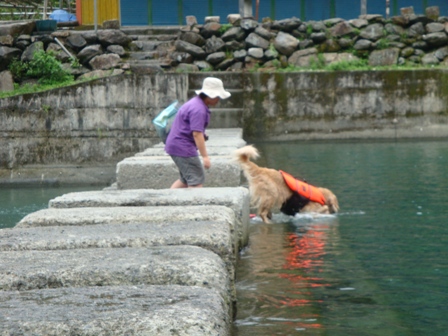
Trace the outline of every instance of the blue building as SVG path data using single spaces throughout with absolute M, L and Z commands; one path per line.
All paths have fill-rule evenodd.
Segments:
M 153 25 L 185 25 L 185 17 L 191 15 L 195 16 L 199 23 L 203 23 L 205 16 L 221 16 L 221 22 L 225 23 L 228 14 L 242 13 L 246 14 L 251 11 L 255 17 L 257 0 L 134 0 L 119 0 L 121 23 L 124 26 Z M 355 19 L 361 14 L 361 5 L 362 1 L 366 3 L 367 14 L 380 14 L 386 17 L 386 0 L 262 0 L 258 0 L 258 17 L 260 21 L 266 16 L 276 20 L 294 17 L 299 18 L 304 21 L 321 20 L 332 18 Z M 448 0 L 389 0 L 390 16 L 400 15 L 400 8 L 412 6 L 416 14 L 424 14 L 426 7 L 439 6 L 441 16 L 448 16 Z

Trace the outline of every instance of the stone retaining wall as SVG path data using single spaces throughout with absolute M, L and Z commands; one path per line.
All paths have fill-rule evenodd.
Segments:
M 17 178 L 17 174 L 12 171 L 26 165 L 77 165 L 109 163 L 115 164 L 124 158 L 145 150 L 160 141 L 151 122 L 157 113 L 175 99 L 186 101 L 200 85 L 206 75 L 221 77 L 233 96 L 220 103 L 220 108 L 213 110 L 211 127 L 225 128 L 236 124 L 243 129 L 244 137 L 249 140 L 256 139 L 265 140 L 387 138 L 446 137 L 448 120 L 448 71 L 440 69 L 433 70 L 394 71 L 306 72 L 280 73 L 234 73 L 228 72 L 115 76 L 40 93 L 0 99 L 0 142 L 0 177 L 4 179 Z M 227 111 L 240 111 L 231 115 L 231 125 L 226 124 Z

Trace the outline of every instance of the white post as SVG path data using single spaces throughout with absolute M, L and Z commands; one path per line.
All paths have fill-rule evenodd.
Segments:
M 43 20 L 46 20 L 47 18 L 47 10 L 48 0 L 44 0 L 43 13 Z
M 98 20 L 97 11 L 97 0 L 94 0 L 94 25 L 95 33 L 97 33 Z
M 389 18 L 390 12 L 390 0 L 386 0 L 386 18 Z
M 361 15 L 367 15 L 367 0 L 361 0 Z
M 240 14 L 242 18 L 247 17 L 252 17 L 252 1 L 250 0 L 239 0 L 239 14 Z

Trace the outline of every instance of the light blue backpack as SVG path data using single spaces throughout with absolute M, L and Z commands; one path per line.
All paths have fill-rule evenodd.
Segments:
M 180 103 L 176 100 L 158 114 L 152 121 L 155 127 L 157 133 L 163 142 L 165 143 L 175 117 L 180 107 Z

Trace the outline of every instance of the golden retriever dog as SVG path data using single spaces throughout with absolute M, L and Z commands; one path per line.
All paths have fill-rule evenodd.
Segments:
M 259 157 L 258 150 L 251 145 L 235 150 L 234 155 L 236 160 L 241 166 L 244 174 L 248 182 L 251 199 L 251 204 L 257 209 L 257 213 L 265 223 L 269 223 L 272 216 L 272 210 L 279 209 L 284 213 L 290 215 L 294 215 L 299 212 L 310 212 L 324 214 L 337 213 L 339 209 L 338 201 L 335 195 L 328 189 L 316 187 L 321 193 L 321 200 L 322 204 L 305 198 L 289 188 L 281 172 L 277 170 L 268 168 L 260 167 L 250 160 Z

